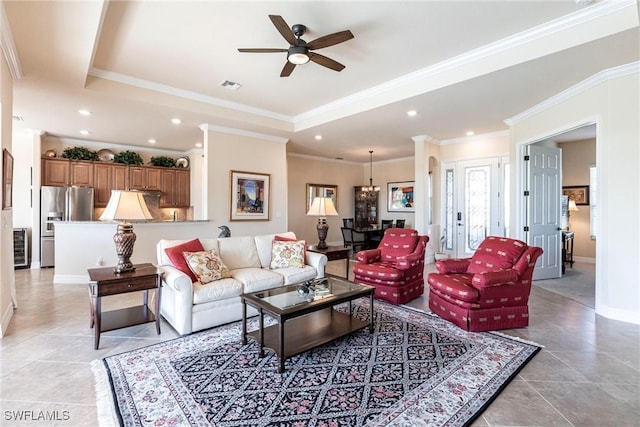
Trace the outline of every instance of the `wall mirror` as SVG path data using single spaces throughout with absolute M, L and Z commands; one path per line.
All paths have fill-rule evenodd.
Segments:
M 306 183 L 306 207 L 305 214 L 309 210 L 312 204 L 315 197 L 327 197 L 331 198 L 336 210 L 338 210 L 337 199 L 337 185 L 318 184 Z

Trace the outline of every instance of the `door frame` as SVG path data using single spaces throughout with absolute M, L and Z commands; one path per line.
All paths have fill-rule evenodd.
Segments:
M 596 125 L 596 165 L 602 165 L 602 149 L 601 145 L 602 137 L 601 133 L 602 125 L 601 114 L 586 117 L 582 119 L 559 126 L 551 131 L 519 142 L 511 146 L 512 166 L 513 197 L 512 204 L 512 237 L 528 242 L 524 230 L 526 222 L 525 200 L 523 193 L 526 183 L 526 169 L 523 156 L 524 146 L 543 141 L 587 125 Z M 596 312 L 599 312 L 601 287 L 602 280 L 599 276 L 598 271 L 602 271 L 600 263 L 602 250 L 602 239 L 596 239 L 596 251 L 595 298 Z M 602 188 L 603 174 L 600 167 L 595 181 L 598 188 Z M 596 216 L 596 228 L 602 231 L 601 216 Z

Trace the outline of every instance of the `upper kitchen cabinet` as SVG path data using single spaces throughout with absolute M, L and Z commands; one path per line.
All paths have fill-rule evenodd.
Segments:
M 129 166 L 129 184 L 131 190 L 155 190 L 160 191 L 162 190 L 161 173 L 161 168 L 138 166 Z
M 41 162 L 42 177 L 41 184 L 44 186 L 68 186 L 93 187 L 93 163 L 85 161 L 71 161 L 66 159 L 48 158 L 43 158 Z
M 94 181 L 95 187 L 94 197 L 95 207 L 106 207 L 110 198 L 112 190 L 128 190 L 129 178 L 127 165 L 107 163 L 96 163 L 94 166 Z

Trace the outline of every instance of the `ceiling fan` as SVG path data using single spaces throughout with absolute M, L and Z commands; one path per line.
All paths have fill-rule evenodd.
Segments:
M 289 49 L 271 48 L 239 48 L 238 51 L 248 53 L 266 53 L 287 52 L 287 60 L 280 74 L 281 77 L 288 77 L 292 73 L 296 66 L 312 61 L 320 65 L 339 72 L 343 70 L 345 66 L 330 58 L 311 51 L 335 45 L 354 38 L 354 35 L 348 30 L 333 33 L 316 39 L 308 43 L 301 38 L 304 34 L 306 30 L 306 26 L 299 24 L 295 24 L 290 28 L 283 18 L 278 15 L 269 15 L 269 17 L 278 31 L 290 45 Z

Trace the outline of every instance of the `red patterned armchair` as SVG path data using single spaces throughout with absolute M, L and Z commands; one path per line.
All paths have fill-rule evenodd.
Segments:
M 356 254 L 357 262 L 354 267 L 355 282 L 370 285 L 375 287 L 374 297 L 396 304 L 403 304 L 416 298 L 424 293 L 424 280 L 423 276 L 425 252 L 426 245 L 429 240 L 428 236 L 420 236 L 417 231 L 412 229 L 388 228 L 377 248 L 361 251 Z
M 437 273 L 430 273 L 428 277 L 429 291 L 429 307 L 434 313 L 468 331 L 483 331 L 526 327 L 528 323 L 528 302 L 531 286 L 531 280 L 536 260 L 543 252 L 541 248 L 530 246 L 519 240 L 490 236 L 483 241 L 471 258 L 442 260 L 436 262 Z

